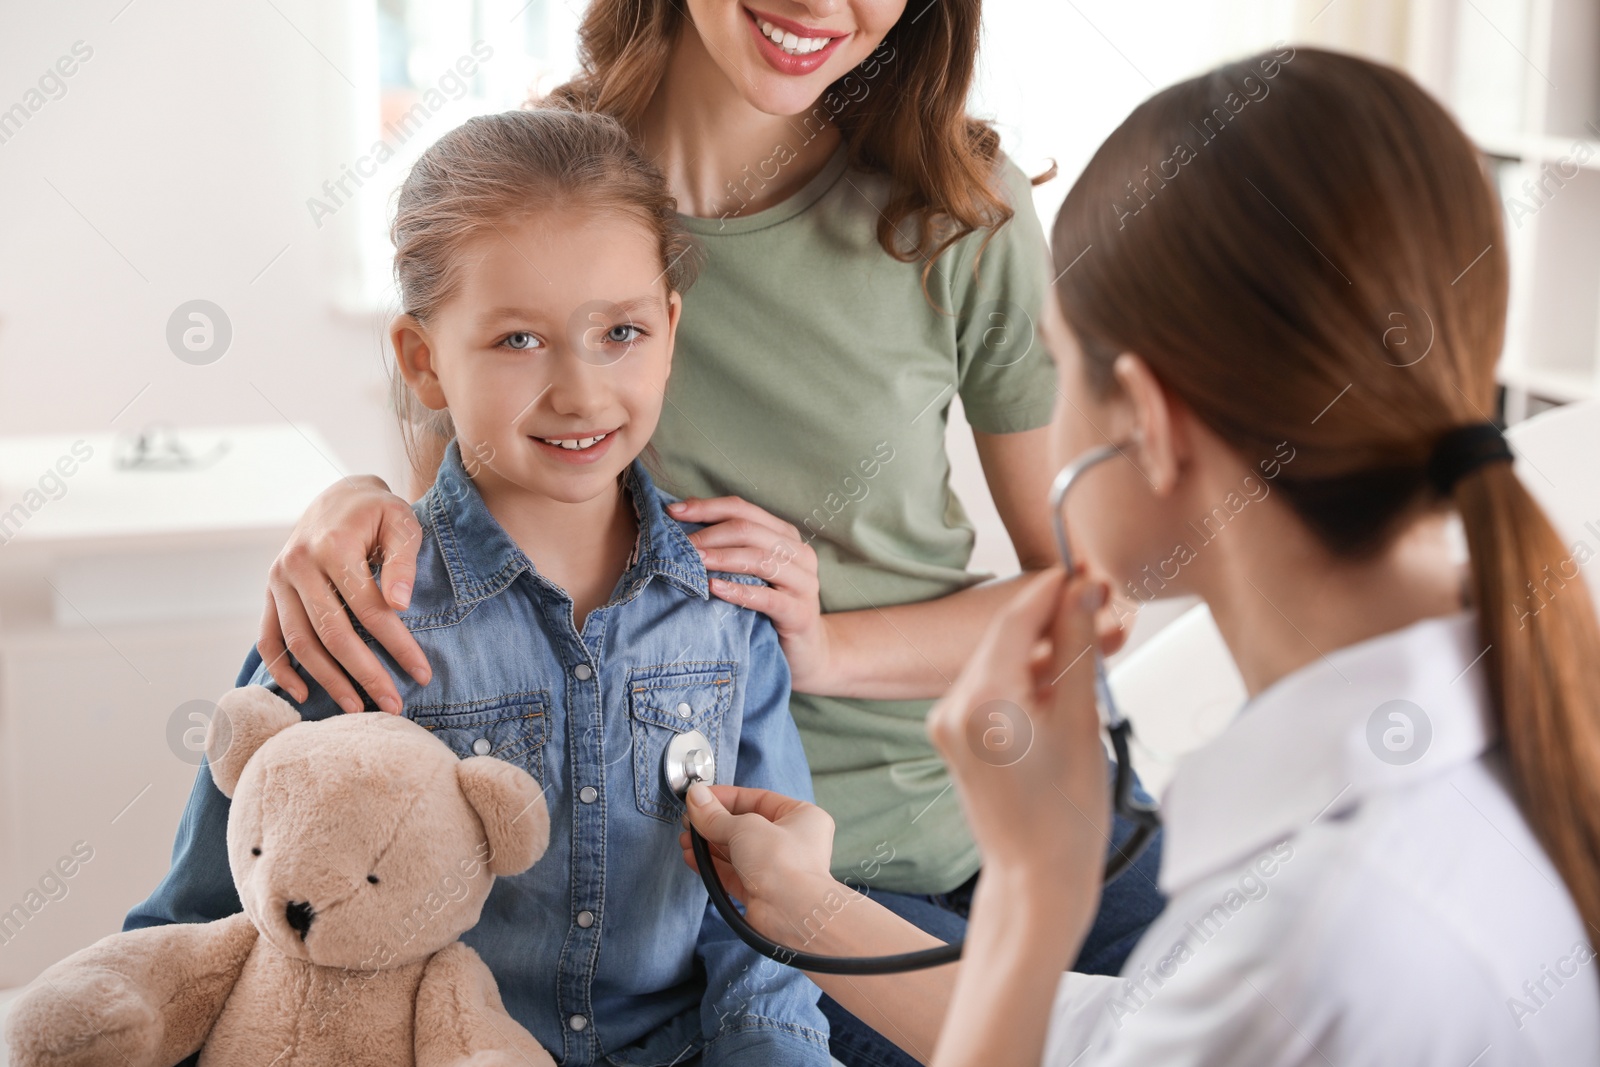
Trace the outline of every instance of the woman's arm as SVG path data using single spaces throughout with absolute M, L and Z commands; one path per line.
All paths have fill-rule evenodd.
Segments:
M 1039 503 L 1047 498 L 1054 471 L 1050 459 L 1049 427 L 1009 434 L 973 433 L 991 495 L 1018 557 L 1022 574 L 988 581 L 931 601 L 825 615 L 833 655 L 831 679 L 819 694 L 875 699 L 907 699 L 943 696 L 996 613 L 1019 593 L 1031 575 L 1054 564 L 1056 557 L 1048 513 Z
M 943 695 L 995 614 L 1015 597 L 1028 576 L 1054 563 L 1055 555 L 1048 511 L 1038 505 L 1047 495 L 1054 471 L 1049 459 L 1048 427 L 1008 434 L 973 433 L 994 502 L 1024 568 L 1020 575 L 990 581 L 929 601 L 822 614 L 817 601 L 817 558 L 795 527 L 736 497 L 692 499 L 670 509 L 675 518 L 708 525 L 689 537 L 704 554 L 707 568 L 753 574 L 769 582 L 768 587 L 712 585 L 714 594 L 769 615 L 775 622 L 792 667 L 795 691 L 872 699 L 912 699 Z

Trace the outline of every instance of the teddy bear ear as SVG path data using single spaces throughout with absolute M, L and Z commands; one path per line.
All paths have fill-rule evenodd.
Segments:
M 247 686 L 231 690 L 219 699 L 216 712 L 207 729 L 205 749 L 213 780 L 223 794 L 231 798 L 247 762 L 267 740 L 282 730 L 302 721 L 300 714 L 286 701 L 262 686 Z
M 482 822 L 491 852 L 487 866 L 497 876 L 514 875 L 527 870 L 547 849 L 550 829 L 549 815 L 540 784 L 525 771 L 507 762 L 491 756 L 474 756 L 459 761 L 457 767 L 459 781 L 463 792 Z

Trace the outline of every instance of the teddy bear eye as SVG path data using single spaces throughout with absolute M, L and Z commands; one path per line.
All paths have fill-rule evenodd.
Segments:
M 379 884 L 379 878 L 374 874 L 368 874 L 367 877 L 367 881 L 371 884 Z
M 258 847 L 252 847 L 251 852 L 252 856 L 259 856 L 262 854 L 262 850 Z

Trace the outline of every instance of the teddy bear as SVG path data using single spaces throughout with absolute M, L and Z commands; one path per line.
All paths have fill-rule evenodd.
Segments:
M 549 845 L 549 816 L 539 784 L 523 769 L 487 755 L 461 759 L 423 727 L 403 717 L 373 711 L 305 722 L 291 705 L 264 687 L 250 686 L 225 693 L 207 731 L 206 752 L 217 788 L 233 799 L 226 832 L 229 863 L 244 911 L 216 922 L 172 925 L 113 934 L 47 968 L 14 1003 L 5 1033 L 15 1067 L 169 1067 L 199 1050 L 201 1067 L 554 1066 L 549 1053 L 506 1012 L 489 968 L 458 937 L 476 924 L 494 878 L 528 870 Z

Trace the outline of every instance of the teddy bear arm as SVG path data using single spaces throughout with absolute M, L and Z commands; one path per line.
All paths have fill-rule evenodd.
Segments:
M 554 1067 L 554 1059 L 505 1009 L 492 973 L 473 949 L 458 941 L 433 955 L 424 972 L 415 1003 L 416 1067 Z
M 220 1013 L 258 936 L 255 929 L 242 914 L 209 923 L 166 925 L 111 935 L 49 967 L 21 994 L 8 1017 L 6 1037 L 14 1067 L 107 1064 L 117 1067 L 168 1067 L 199 1050 Z

